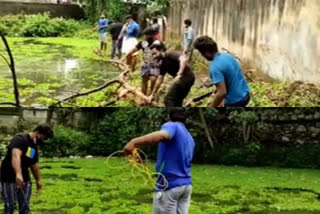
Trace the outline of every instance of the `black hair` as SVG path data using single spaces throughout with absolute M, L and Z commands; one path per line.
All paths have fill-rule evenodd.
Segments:
M 129 15 L 125 17 L 125 20 L 132 19 L 133 19 L 133 16 L 131 15 Z
M 202 36 L 198 38 L 197 38 L 195 42 L 194 43 L 194 48 L 201 52 L 202 53 L 209 52 L 207 51 L 217 53 L 218 51 L 218 46 L 216 42 L 211 38 L 208 36 Z
M 54 137 L 54 133 L 52 129 L 47 125 L 39 125 L 32 131 L 34 132 L 38 132 L 38 133 L 43 135 L 47 138 L 49 139 Z
M 153 18 L 153 24 L 158 24 L 158 19 L 157 18 Z
M 167 51 L 167 49 L 164 43 L 160 42 L 157 42 L 157 41 L 153 43 L 150 48 L 151 50 L 155 48 L 156 49 L 159 51 Z
M 143 34 L 148 36 L 151 35 L 155 35 L 156 33 L 156 31 L 151 27 L 146 28 L 143 32 Z
M 186 19 L 184 22 L 186 25 L 191 26 L 192 25 L 192 21 L 190 19 Z
M 184 108 L 172 108 L 170 109 L 169 110 L 169 117 L 172 122 L 178 122 L 185 123 L 186 121 L 186 112 Z

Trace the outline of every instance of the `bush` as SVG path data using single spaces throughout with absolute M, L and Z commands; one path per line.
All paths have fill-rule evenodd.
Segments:
M 45 144 L 41 150 L 43 155 L 46 157 L 60 157 L 79 156 L 83 156 L 87 155 L 87 150 L 90 145 L 91 141 L 91 136 L 86 133 L 67 127 L 60 125 L 56 125 L 54 128 L 55 137 Z
M 12 136 L 7 135 L 5 136 L 1 135 L 0 138 L 0 161 L 2 157 L 3 158 L 6 154 L 8 146 L 12 137 Z
M 81 28 L 80 24 L 74 20 L 68 20 L 61 18 L 56 18 L 52 19 L 50 18 L 48 13 L 46 13 L 42 15 L 33 15 L 29 16 L 26 20 L 25 26 L 23 27 L 22 32 L 23 36 L 30 37 L 48 37 L 67 36 L 71 36 L 75 34 L 75 32 Z
M 71 19 L 57 18 L 51 18 L 48 12 L 43 14 L 29 15 L 9 15 L 1 17 L 0 26 L 0 30 L 9 36 L 14 36 L 37 37 L 53 37 L 62 36 L 66 37 L 75 36 L 76 32 L 89 27 L 88 24 Z

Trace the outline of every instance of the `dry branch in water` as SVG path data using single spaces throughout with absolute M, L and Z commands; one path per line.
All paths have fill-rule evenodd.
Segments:
M 87 96 L 89 95 L 100 91 L 106 89 L 106 88 L 115 84 L 120 84 L 120 88 L 121 88 L 125 89 L 121 91 L 118 96 L 119 99 L 124 97 L 128 97 L 126 95 L 130 94 L 134 95 L 129 98 L 136 103 L 139 103 L 139 100 L 141 100 L 145 103 L 147 103 L 148 99 L 149 98 L 145 95 L 139 90 L 128 83 L 130 80 L 130 74 L 131 70 L 130 69 L 124 62 L 113 60 L 109 60 L 105 62 L 107 62 L 111 63 L 118 67 L 122 72 L 117 78 L 110 81 L 92 90 L 86 92 L 80 93 L 78 93 L 63 99 L 52 105 L 53 106 L 58 106 L 70 100 L 80 97 Z M 153 105 L 157 105 L 154 102 Z

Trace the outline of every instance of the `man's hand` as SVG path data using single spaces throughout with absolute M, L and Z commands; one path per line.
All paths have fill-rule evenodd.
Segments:
M 22 174 L 20 174 L 20 173 L 16 175 L 16 183 L 17 187 L 22 187 L 24 184 L 24 182 Z
M 174 82 L 177 82 L 181 79 L 182 75 L 183 74 L 178 73 L 176 77 L 174 78 Z
M 148 105 L 152 104 L 154 97 L 155 96 L 151 95 L 147 98 L 146 102 L 147 100 L 147 104 L 150 104 Z
M 132 154 L 135 148 L 134 142 L 132 141 L 130 141 L 124 148 L 123 150 L 125 154 Z
M 41 181 L 37 181 L 36 184 L 37 189 L 37 193 L 40 193 L 42 189 L 42 185 Z

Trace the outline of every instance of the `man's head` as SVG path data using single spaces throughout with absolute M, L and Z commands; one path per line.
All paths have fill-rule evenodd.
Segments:
M 216 42 L 211 38 L 207 36 L 200 36 L 194 43 L 194 48 L 198 50 L 202 55 L 204 57 L 208 60 L 211 61 L 215 58 L 214 57 L 218 51 L 218 46 Z
M 131 15 L 129 15 L 125 17 L 125 21 L 128 23 L 131 23 L 133 20 L 133 16 Z
M 145 29 L 143 33 L 145 35 L 145 39 L 150 42 L 154 41 L 155 39 L 155 30 L 153 28 L 149 27 Z
M 153 24 L 158 24 L 158 19 L 157 18 L 153 18 L 153 22 L 152 20 Z
M 185 28 L 187 28 L 191 26 L 192 25 L 192 21 L 190 19 L 186 19 L 184 22 Z
M 178 122 L 185 123 L 186 121 L 186 113 L 184 108 L 173 108 L 169 109 L 169 117 L 170 121 L 174 122 Z
M 46 141 L 49 139 L 53 138 L 54 136 L 53 130 L 48 126 L 46 125 L 38 125 L 33 131 L 34 135 L 34 139 L 37 145 L 42 145 Z
M 152 51 L 152 55 L 154 59 L 158 60 L 162 60 L 165 56 L 167 50 L 164 44 L 159 41 L 155 41 L 157 42 L 154 42 L 152 46 L 150 47 Z
M 105 13 L 101 13 L 100 17 L 101 19 L 105 19 L 106 17 Z

